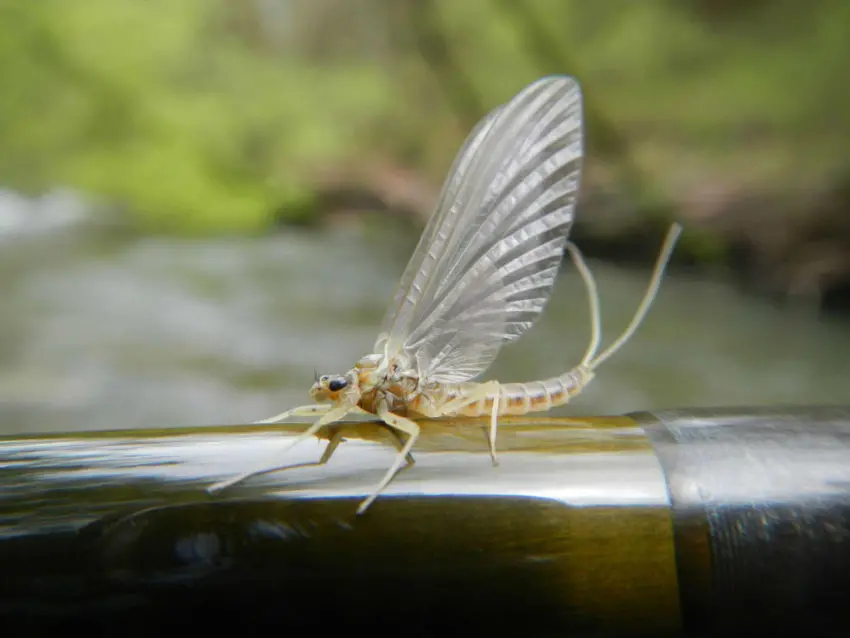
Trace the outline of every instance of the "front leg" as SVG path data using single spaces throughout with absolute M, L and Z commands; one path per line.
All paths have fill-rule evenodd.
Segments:
M 324 415 L 309 428 L 290 442 L 281 453 L 292 448 L 299 443 L 313 436 L 323 427 L 337 421 L 355 409 L 351 406 L 336 406 L 326 411 Z M 249 471 L 228 480 L 219 482 L 206 489 L 210 494 L 234 485 L 256 475 L 277 471 L 291 466 L 278 466 L 265 469 Z M 328 447 L 331 453 L 323 455 L 324 462 L 328 461 L 340 442 L 332 437 Z
M 321 466 L 326 464 L 334 454 L 340 443 L 344 441 L 342 429 L 337 429 L 332 435 L 324 452 L 318 461 L 314 461 L 294 464 L 274 466 L 246 473 L 234 479 L 218 483 L 208 488 L 207 492 L 212 493 L 219 491 L 247 478 L 290 469 Z
M 363 501 L 356 511 L 358 515 L 363 514 L 366 510 L 391 481 L 400 470 L 403 463 L 408 459 L 408 464 L 412 466 L 412 459 L 410 452 L 420 433 L 420 428 L 414 421 L 391 412 L 384 406 L 379 406 L 378 415 L 387 425 L 396 430 L 407 434 L 407 440 L 400 450 L 391 466 L 373 493 Z
M 291 416 L 306 417 L 322 415 L 328 412 L 331 408 L 333 404 L 313 404 L 309 405 L 299 406 L 291 409 L 272 417 L 265 419 L 253 422 L 255 424 L 262 424 L 275 423 Z

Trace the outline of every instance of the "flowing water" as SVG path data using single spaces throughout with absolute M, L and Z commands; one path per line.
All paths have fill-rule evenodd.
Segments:
M 48 233 L 6 233 L 0 244 L 0 433 L 246 423 L 307 402 L 315 368 L 321 372 L 345 371 L 371 347 L 391 293 L 418 238 L 418 231 L 373 223 L 340 225 L 323 231 L 287 230 L 262 238 L 187 240 L 144 237 L 120 239 L 78 228 L 54 228 Z M 850 325 L 777 308 L 716 281 L 672 273 L 636 338 L 603 366 L 584 394 L 554 414 L 607 414 L 667 407 L 840 403 L 850 400 Z M 578 362 L 589 335 L 584 289 L 572 266 L 566 264 L 546 314 L 525 337 L 506 347 L 485 377 L 519 382 L 556 374 Z M 611 340 L 629 321 L 648 281 L 649 269 L 620 268 L 591 260 L 600 288 L 606 336 Z

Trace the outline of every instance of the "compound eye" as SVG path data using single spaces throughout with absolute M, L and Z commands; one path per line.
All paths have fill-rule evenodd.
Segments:
M 332 392 L 336 392 L 341 390 L 347 386 L 347 381 L 344 379 L 333 379 L 328 385 L 328 389 Z

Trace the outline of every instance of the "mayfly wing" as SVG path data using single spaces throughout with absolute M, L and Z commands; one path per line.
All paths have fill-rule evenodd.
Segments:
M 478 122 L 466 139 L 455 159 L 441 193 L 434 213 L 422 234 L 411 258 L 398 284 L 390 306 L 383 319 L 379 336 L 373 351 L 377 353 L 385 348 L 397 352 L 403 344 L 397 339 L 403 336 L 403 326 L 409 326 L 415 308 L 421 299 L 423 282 L 428 281 L 436 263 L 443 251 L 435 249 L 447 239 L 445 231 L 454 225 L 460 209 L 454 203 L 475 154 L 501 107 L 497 107 Z M 395 338 L 391 343 L 389 339 L 391 332 Z
M 581 93 L 577 81 L 564 75 L 540 79 L 484 118 L 469 135 L 448 176 L 435 211 L 405 271 L 382 326 L 374 351 L 414 364 L 422 376 L 435 381 L 454 382 L 469 380 L 482 373 L 492 362 L 502 345 L 524 334 L 544 308 L 550 296 L 563 255 L 577 200 L 583 151 Z

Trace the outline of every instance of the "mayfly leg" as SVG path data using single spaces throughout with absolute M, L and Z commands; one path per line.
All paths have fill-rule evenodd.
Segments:
M 252 477 L 292 469 L 320 466 L 327 464 L 340 445 L 345 439 L 343 435 L 343 427 L 340 423 L 335 429 L 324 452 L 318 461 L 284 465 L 276 465 L 263 469 L 247 472 L 234 478 L 214 484 L 206 489 L 210 493 L 220 491 Z M 393 427 L 389 426 L 385 428 L 392 437 L 392 442 L 396 450 L 401 453 L 404 449 L 406 442 Z M 322 427 L 315 425 L 300 435 L 287 446 L 284 451 L 289 449 L 304 439 L 308 438 Z M 403 458 L 407 461 L 407 465 L 398 471 L 404 470 L 416 463 L 409 448 L 405 453 Z M 355 408 L 350 412 L 362 414 L 369 414 L 359 408 Z M 292 415 L 298 415 L 293 411 L 288 412 Z
M 303 441 L 315 435 L 324 427 L 342 418 L 348 413 L 356 410 L 349 406 L 337 406 L 327 411 L 324 415 L 305 431 L 289 442 L 277 455 L 284 453 Z M 285 469 L 291 466 L 276 466 L 266 469 L 249 471 L 230 479 L 216 483 L 207 488 L 207 492 L 211 493 L 219 491 L 232 486 L 256 475 L 277 471 L 279 469 Z
M 483 400 L 492 398 L 493 404 L 490 415 L 491 419 L 487 437 L 492 464 L 495 466 L 499 465 L 495 449 L 496 435 L 501 402 L 501 384 L 497 381 L 489 381 L 477 385 L 467 390 L 464 394 L 449 401 L 437 409 L 436 416 L 451 415 L 465 407 Z
M 321 458 L 317 461 L 275 466 L 249 472 L 232 479 L 214 484 L 206 489 L 210 493 L 223 490 L 249 478 L 291 469 L 318 466 L 326 464 L 335 452 L 339 445 L 344 439 L 339 428 L 332 436 Z
M 363 514 L 379 495 L 399 472 L 413 465 L 411 450 L 420 434 L 420 428 L 415 422 L 407 418 L 394 414 L 383 407 L 378 410 L 378 415 L 390 428 L 407 434 L 407 439 L 401 448 L 392 465 L 385 474 L 382 480 L 372 493 L 361 503 L 357 510 L 358 515 Z M 405 460 L 408 460 L 407 466 L 401 467 Z M 398 439 L 398 434 L 394 433 Z
M 332 404 L 313 404 L 311 405 L 299 406 L 286 411 L 275 416 L 253 422 L 253 424 L 269 424 L 278 422 L 290 417 L 306 417 L 323 415 L 331 409 Z

